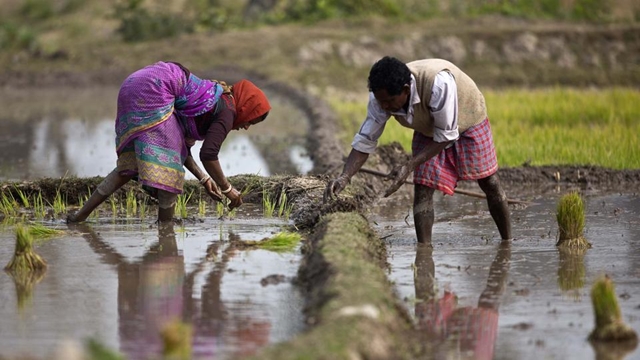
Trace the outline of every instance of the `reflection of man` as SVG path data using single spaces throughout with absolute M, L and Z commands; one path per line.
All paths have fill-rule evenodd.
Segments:
M 218 253 L 218 243 L 211 244 L 201 263 L 197 264 L 193 272 L 186 273 L 183 255 L 178 248 L 173 225 L 165 223 L 159 227 L 158 242 L 153 244 L 141 259 L 131 263 L 106 242 L 85 223 L 71 226 L 81 231 L 91 248 L 100 255 L 103 262 L 116 267 L 118 275 L 118 303 L 120 350 L 129 358 L 142 359 L 157 358 L 162 352 L 163 344 L 160 335 L 161 330 L 170 322 L 178 320 L 193 324 L 193 356 L 217 357 L 224 351 L 237 350 L 243 353 L 246 349 L 245 344 L 254 351 L 269 342 L 270 325 L 268 322 L 252 321 L 244 315 L 232 316 L 225 307 L 221 297 L 221 283 L 228 263 L 238 251 L 231 246 L 226 247 L 220 258 L 208 273 L 201 294 L 201 300 L 193 297 L 195 277 L 206 268 L 211 254 Z M 226 338 L 231 338 L 234 343 L 229 349 L 221 349 Z
M 445 291 L 443 296 L 438 300 L 435 287 L 435 268 L 432 255 L 433 249 L 429 244 L 418 244 L 415 263 L 417 269 L 414 281 L 417 302 L 415 308 L 416 317 L 419 329 L 427 336 L 428 340 L 434 342 L 438 353 L 446 354 L 451 347 L 462 350 L 460 356 L 476 359 L 493 359 L 495 342 L 497 337 L 499 300 L 504 291 L 507 277 L 511 253 L 510 241 L 504 240 L 500 243 L 496 257 L 491 265 L 486 287 L 480 296 L 477 307 L 457 307 L 457 297 L 453 292 Z

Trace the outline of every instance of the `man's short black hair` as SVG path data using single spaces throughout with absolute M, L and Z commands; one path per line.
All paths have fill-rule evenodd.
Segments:
M 374 92 L 383 89 L 385 89 L 390 96 L 400 95 L 404 85 L 410 84 L 411 73 L 406 64 L 395 57 L 385 56 L 373 65 L 370 71 L 368 79 L 368 86 L 370 91 Z

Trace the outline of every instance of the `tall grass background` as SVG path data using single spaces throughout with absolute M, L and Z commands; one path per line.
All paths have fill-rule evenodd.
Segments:
M 640 167 L 640 90 L 627 88 L 581 89 L 556 87 L 558 88 L 534 89 L 483 90 L 490 120 L 500 166 L 510 167 L 528 164 L 536 166 L 545 165 L 593 165 L 616 169 L 636 169 Z M 366 115 L 366 97 L 362 99 L 345 98 L 336 96 L 330 99 L 330 104 L 337 113 L 344 131 L 340 137 L 348 152 L 350 142 Z M 397 140 L 407 151 L 411 151 L 412 130 L 401 127 L 395 120 L 389 120 L 378 144 L 387 144 Z

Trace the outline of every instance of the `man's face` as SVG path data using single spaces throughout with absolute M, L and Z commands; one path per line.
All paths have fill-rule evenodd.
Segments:
M 408 100 L 410 92 L 410 88 L 409 85 L 405 85 L 399 95 L 390 96 L 386 89 L 379 89 L 373 93 L 375 98 L 378 102 L 382 109 L 388 112 L 396 112 L 401 110 L 406 104 Z

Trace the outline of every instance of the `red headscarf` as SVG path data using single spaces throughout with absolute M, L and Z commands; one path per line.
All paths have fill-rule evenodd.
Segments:
M 233 85 L 232 91 L 236 109 L 236 117 L 234 120 L 233 127 L 237 128 L 248 122 L 261 116 L 268 112 L 271 108 L 268 100 L 264 93 L 256 86 L 252 82 L 243 79 Z

